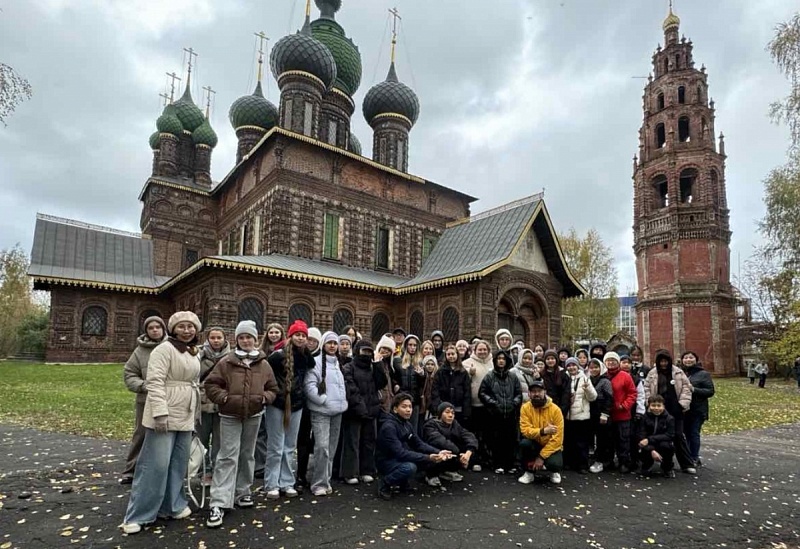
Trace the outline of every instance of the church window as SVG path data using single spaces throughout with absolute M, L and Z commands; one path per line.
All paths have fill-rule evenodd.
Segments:
M 689 118 L 684 116 L 678 119 L 678 124 L 679 142 L 688 142 L 691 140 L 690 133 L 690 123 Z
M 337 145 L 337 122 L 334 120 L 329 120 L 328 125 L 328 137 L 327 141 L 329 145 Z
M 703 101 L 702 88 L 700 84 L 699 85 L 698 83 L 696 92 L 697 96 L 697 101 L 698 103 L 702 103 Z
M 263 333 L 264 323 L 264 305 L 258 298 L 247 298 L 238 303 L 238 322 L 249 320 L 254 322 L 259 333 Z
M 675 58 L 675 68 L 676 70 L 680 68 L 680 55 L 676 55 Z
M 711 194 L 713 199 L 713 203 L 715 207 L 719 207 L 719 178 L 718 174 L 716 170 L 712 169 L 710 174 L 711 190 Z
M 400 139 L 397 143 L 397 158 L 396 165 L 397 169 L 403 170 L 405 167 L 405 142 Z
M 654 179 L 653 184 L 656 200 L 656 205 L 658 209 L 665 208 L 669 206 L 668 187 L 668 181 L 665 175 L 659 175 Z
M 285 102 L 285 106 L 283 122 L 283 126 L 288 129 L 292 129 L 292 122 L 293 100 L 288 98 Z
M 657 99 L 658 111 L 663 110 L 665 107 L 665 97 L 663 92 L 658 94 Z
M 664 59 L 663 66 L 663 72 L 665 75 L 668 71 L 668 58 L 665 57 Z
M 382 336 L 390 332 L 390 324 L 388 316 L 382 312 L 378 312 L 373 315 L 371 323 L 371 328 L 370 333 L 372 341 L 376 342 L 380 340 Z
M 81 328 L 81 335 L 86 336 L 105 336 L 107 332 L 107 320 L 108 316 L 107 312 L 103 307 L 97 306 L 90 306 L 84 310 L 82 317 Z
M 333 331 L 338 334 L 342 333 L 345 327 L 353 325 L 353 313 L 349 309 L 345 308 L 339 308 L 334 312 L 333 319 Z
M 289 308 L 289 317 L 288 322 L 290 326 L 295 320 L 302 320 L 309 326 L 313 326 L 313 313 L 311 309 L 308 305 L 301 303 L 296 303 Z
M 340 216 L 332 213 L 325 213 L 324 226 L 324 239 L 323 258 L 337 260 L 341 258 L 340 247 Z
M 391 269 L 391 259 L 390 255 L 391 233 L 390 229 L 386 227 L 379 227 L 376 236 L 376 268 L 383 269 Z
M 247 244 L 249 233 L 249 226 L 247 223 L 243 223 L 241 230 L 241 240 L 239 250 L 239 255 L 247 255 Z
M 686 204 L 691 204 L 693 201 L 693 195 L 697 178 L 697 171 L 691 168 L 682 171 L 680 175 L 680 202 Z
M 235 255 L 235 235 L 234 231 L 231 231 L 228 236 L 227 243 L 227 248 L 226 255 Z
M 444 310 L 442 317 L 442 329 L 445 341 L 451 343 L 457 341 L 459 338 L 459 311 L 454 307 L 449 307 Z
M 429 257 L 438 241 L 438 237 L 431 235 L 427 235 L 423 237 L 422 259 L 423 261 Z
M 307 101 L 304 105 L 303 132 L 304 135 L 308 136 L 312 136 L 313 124 L 313 113 L 314 105 Z
M 416 310 L 410 315 L 409 333 L 417 335 L 425 333 L 424 326 L 424 316 L 421 310 Z
M 196 263 L 199 258 L 199 254 L 198 250 L 194 249 L 186 249 L 185 254 L 184 268 L 190 267 Z
M 681 104 L 685 104 L 685 87 L 681 85 L 678 89 L 678 103 Z
M 656 127 L 656 132 L 655 136 L 656 142 L 656 147 L 660 149 L 664 147 L 666 142 L 666 135 L 665 126 L 663 123 L 659 123 Z

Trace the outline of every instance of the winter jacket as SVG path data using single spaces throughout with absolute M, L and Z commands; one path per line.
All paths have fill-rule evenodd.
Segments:
M 613 403 L 611 411 L 611 420 L 615 422 L 623 421 L 627 421 L 631 419 L 631 412 L 636 402 L 638 395 L 636 387 L 630 375 L 620 369 L 616 369 L 614 373 L 608 371 L 606 375 L 608 376 L 612 389 Z
M 199 388 L 198 383 L 200 368 L 200 360 L 188 350 L 181 352 L 178 348 L 181 344 L 168 339 L 161 343 L 153 349 L 148 364 L 146 383 L 147 394 L 142 423 L 145 428 L 155 429 L 155 417 L 167 416 L 169 431 L 193 431 L 199 404 Z
M 424 441 L 435 448 L 448 450 L 457 455 L 468 450 L 474 453 L 478 450 L 478 441 L 474 434 L 470 432 L 463 427 L 455 420 L 449 425 L 437 418 L 431 418 L 424 424 L 423 431 L 423 435 Z
M 449 402 L 453 405 L 456 412 L 466 417 L 470 417 L 471 413 L 471 380 L 467 371 L 463 369 L 455 370 L 446 361 L 435 374 L 431 395 L 430 412 L 434 415 L 438 415 L 438 406 L 443 402 Z
M 516 416 L 522 401 L 522 395 L 518 377 L 506 369 L 500 369 L 495 368 L 485 376 L 480 386 L 479 397 L 490 413 L 506 418 Z M 505 351 L 499 351 L 494 354 L 495 360 L 499 354 L 505 354 L 507 358 L 507 364 L 510 364 L 510 355 Z
M 291 404 L 291 412 L 301 411 L 305 406 L 305 377 L 308 371 L 312 370 L 316 364 L 307 349 L 301 350 L 295 347 L 293 351 L 293 379 L 290 392 Z M 281 348 L 269 355 L 268 361 L 273 370 L 278 387 L 277 395 L 271 406 L 284 410 L 286 401 L 286 365 L 285 348 Z
M 399 392 L 403 392 L 407 393 L 413 397 L 413 405 L 418 406 L 421 400 L 421 394 L 425 379 L 424 374 L 418 374 L 413 365 L 409 365 L 406 369 L 402 367 L 402 357 L 396 357 L 393 361 L 393 366 L 392 381 L 393 385 L 399 386 Z
M 557 365 L 552 371 L 548 371 L 546 367 L 542 372 L 541 375 L 544 382 L 547 394 L 560 409 L 565 418 L 569 413 L 571 402 L 571 387 L 568 373 Z
M 379 392 L 386 387 L 388 381 L 385 376 L 383 368 L 379 362 L 373 363 L 371 357 L 358 356 L 345 365 L 343 373 L 345 381 L 348 406 L 346 416 L 359 419 L 374 419 L 379 416 L 381 408 L 381 401 Z
M 644 448 L 650 452 L 658 445 L 671 445 L 675 435 L 675 422 L 673 417 L 665 410 L 662 414 L 656 415 L 648 411 L 643 417 L 639 425 L 638 437 L 637 441 L 648 440 L 648 445 Z
M 570 383 L 571 403 L 568 415 L 566 419 L 572 421 L 578 421 L 589 420 L 591 417 L 591 404 L 597 397 L 597 393 L 593 385 L 589 380 L 588 376 L 584 375 L 579 369 L 577 373 L 574 377 L 570 376 Z
M 646 411 L 645 379 L 636 375 L 634 372 L 629 373 L 632 378 L 637 389 L 637 398 L 634 407 L 631 411 L 632 415 L 642 416 Z
M 709 406 L 708 399 L 714 396 L 715 392 L 715 387 L 711 375 L 699 364 L 687 369 L 686 373 L 690 383 L 693 388 L 691 396 L 690 413 L 699 415 L 705 420 L 709 420 Z
M 381 410 L 386 413 L 391 413 L 391 407 L 393 399 L 395 395 L 392 379 L 393 367 L 392 365 L 393 357 L 388 357 L 381 360 L 380 363 L 375 363 L 375 367 L 382 367 L 384 374 L 384 376 L 388 381 L 383 389 L 379 390 L 379 394 L 381 406 Z M 341 371 L 345 371 L 343 367 Z
M 263 413 L 263 407 L 274 402 L 278 388 L 273 371 L 267 360 L 264 351 L 259 351 L 258 357 L 248 364 L 239 357 L 232 351 L 219 361 L 203 383 L 207 397 L 219 406 L 219 414 L 244 419 Z
M 755 366 L 752 362 L 747 365 L 747 377 L 749 378 L 753 378 L 757 377 L 757 374 L 755 370 Z
M 492 358 L 490 354 L 485 360 L 479 359 L 474 353 L 470 357 L 462 363 L 466 371 L 470 373 L 471 381 L 471 407 L 482 407 L 483 403 L 479 397 L 479 392 L 481 384 L 484 378 L 493 368 Z M 471 373 L 473 367 L 476 373 Z
M 346 386 L 343 373 L 336 356 L 319 354 L 315 360 L 316 366 L 306 374 L 305 387 L 308 410 L 326 416 L 335 416 L 344 413 L 348 406 L 347 401 Z M 323 367 L 325 367 L 325 394 L 319 394 L 319 386 L 323 378 L 322 373 Z M 325 361 L 323 366 L 323 356 Z
M 592 420 L 599 420 L 601 417 L 609 420 L 613 405 L 613 396 L 611 383 L 606 375 L 604 365 L 599 376 L 589 378 L 596 391 L 597 397 L 594 401 L 590 403 L 590 414 Z
M 220 359 L 227 355 L 232 350 L 226 340 L 223 347 L 220 351 L 214 351 L 207 341 L 204 345 L 198 355 L 200 359 L 201 365 L 200 382 L 201 380 L 201 412 L 206 413 L 218 413 L 218 405 L 209 399 L 206 394 L 203 382 Z
M 136 393 L 136 403 L 140 404 L 144 404 L 146 400 L 147 392 L 146 382 L 149 358 L 154 348 L 159 345 L 162 341 L 155 341 L 143 334 L 137 338 L 137 346 L 125 364 L 123 372 L 123 377 L 126 387 L 132 392 Z
M 520 413 L 520 433 L 522 437 L 532 440 L 542 447 L 540 457 L 546 459 L 556 452 L 563 450 L 564 424 L 564 419 L 559 407 L 554 404 L 551 398 L 547 397 L 546 405 L 537 408 L 529 401 L 522 406 Z M 551 424 L 558 428 L 554 434 L 543 434 L 542 429 Z
M 692 387 L 688 378 L 681 368 L 674 366 L 670 366 L 671 370 L 670 380 L 670 384 L 674 389 L 677 400 L 680 407 L 683 412 L 688 411 L 690 407 L 692 398 Z M 652 368 L 645 379 L 645 399 L 647 400 L 651 395 L 661 394 L 659 391 L 659 367 Z M 660 357 L 665 357 L 669 359 L 669 364 L 672 365 L 672 356 L 666 351 L 660 350 L 656 352 L 656 365 L 658 365 Z M 669 403 L 670 399 L 667 396 L 667 411 L 674 412 L 678 412 L 678 410 L 673 411 L 669 410 Z
M 516 376 L 520 384 L 523 399 L 523 403 L 528 401 L 529 397 L 528 384 L 525 375 L 519 367 L 515 365 L 509 371 L 512 375 Z
M 383 463 L 391 461 L 421 463 L 431 463 L 429 456 L 440 451 L 431 446 L 418 437 L 409 421 L 402 419 L 397 414 L 391 413 L 381 425 L 378 433 L 376 447 L 376 462 Z

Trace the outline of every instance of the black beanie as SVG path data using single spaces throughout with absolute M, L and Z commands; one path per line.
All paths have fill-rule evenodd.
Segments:
M 442 413 L 447 409 L 449 408 L 454 409 L 454 405 L 449 402 L 443 402 L 438 406 L 437 411 L 438 417 L 441 418 Z

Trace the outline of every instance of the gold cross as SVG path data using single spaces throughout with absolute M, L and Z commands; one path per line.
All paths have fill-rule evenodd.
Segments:
M 182 79 L 176 75 L 174 71 L 171 73 L 165 73 L 171 80 L 171 87 L 169 100 L 171 104 L 174 100 L 175 89 L 175 85 L 176 81 L 180 82 Z
M 211 86 L 206 86 L 201 89 L 208 93 L 207 94 L 206 114 L 206 118 L 209 118 L 211 102 L 212 102 L 212 94 L 216 93 L 217 92 L 210 87 Z
M 394 63 L 395 59 L 395 53 L 397 41 L 397 21 L 402 19 L 397 8 L 396 7 L 388 11 L 392 15 L 393 19 L 392 43 L 391 50 L 391 62 Z

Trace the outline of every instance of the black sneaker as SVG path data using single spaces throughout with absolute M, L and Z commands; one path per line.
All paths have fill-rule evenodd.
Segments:
M 386 501 L 391 500 L 393 496 L 392 492 L 391 487 L 386 485 L 381 481 L 378 487 L 378 496 L 382 499 Z
M 238 499 L 236 505 L 241 508 L 249 508 L 254 506 L 253 498 L 249 495 L 245 495 Z
M 221 508 L 217 507 L 212 507 L 206 522 L 206 526 L 210 528 L 217 528 L 221 526 L 223 522 L 224 512 Z
M 631 471 L 629 467 L 627 465 L 623 464 L 622 463 L 619 467 L 619 472 L 622 474 L 627 474 Z
M 664 471 L 663 474 L 664 478 L 669 479 L 674 479 L 676 478 L 676 474 L 674 470 L 670 470 L 668 471 Z
M 132 484 L 133 480 L 133 476 L 122 476 L 117 482 L 121 485 L 128 485 Z

